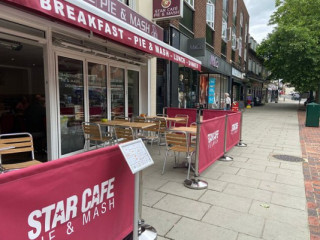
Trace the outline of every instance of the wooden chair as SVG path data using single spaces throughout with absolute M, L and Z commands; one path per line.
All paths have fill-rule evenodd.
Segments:
M 188 161 L 188 172 L 187 179 L 189 179 L 191 164 L 191 158 L 194 153 L 197 149 L 191 146 L 190 146 L 187 133 L 183 131 L 167 131 L 165 135 L 166 143 L 166 148 L 167 148 L 163 166 L 162 174 L 164 174 L 167 157 L 169 152 L 172 151 L 174 152 L 175 162 L 176 164 L 176 153 L 186 153 Z
M 134 140 L 135 139 L 133 129 L 130 127 L 118 126 L 114 126 L 114 130 L 117 144 L 118 143 L 122 143 Z
M 159 141 L 159 145 L 161 145 L 161 139 L 164 137 L 168 127 L 168 124 L 165 118 L 156 118 L 154 119 L 160 122 L 159 131 L 160 138 Z
M 142 122 L 142 123 L 146 122 L 146 118 L 141 116 L 137 116 L 133 117 L 133 122 Z M 136 133 L 136 138 L 140 138 L 144 140 L 145 138 L 145 136 L 144 131 L 140 130 L 139 129 Z
M 189 116 L 184 114 L 179 114 L 175 115 L 175 118 L 181 118 L 185 119 L 183 121 L 175 122 L 174 125 L 176 127 L 181 126 L 186 127 L 188 126 Z
M 1 134 L 0 137 L 0 144 L 3 145 L 8 145 L 9 149 L 1 151 L 0 154 L 0 169 L 5 170 L 10 170 L 23 168 L 42 163 L 39 161 L 34 159 L 34 152 L 33 139 L 31 134 L 26 132 L 21 133 Z M 2 164 L 2 159 L 1 157 L 4 155 L 13 154 L 26 153 L 24 152 L 32 154 L 31 155 L 31 159 L 23 162 L 8 164 Z M 9 159 L 8 159 L 8 161 L 13 161 Z
M 161 123 L 158 119 L 154 119 L 149 121 L 151 123 L 155 123 L 156 125 L 144 129 L 145 134 L 144 140 L 148 142 L 151 142 L 151 146 L 153 146 L 153 142 L 158 142 L 159 153 L 160 155 L 160 138 L 161 140 L 160 131 L 160 123 Z
M 106 142 L 110 143 L 108 144 L 113 144 L 114 138 L 113 140 L 112 134 L 111 132 L 107 132 L 104 134 L 102 134 L 101 127 L 98 123 L 84 122 L 82 124 L 82 127 L 85 139 L 85 144 L 84 149 L 89 150 L 91 145 L 91 141 L 94 141 L 95 143 L 96 148 L 98 148 L 98 142 L 102 143 L 104 147 Z

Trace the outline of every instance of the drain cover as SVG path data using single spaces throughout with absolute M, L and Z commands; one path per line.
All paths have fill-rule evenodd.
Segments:
M 292 162 L 304 162 L 304 159 L 299 157 L 287 155 L 273 155 L 273 157 L 279 160 L 287 161 Z

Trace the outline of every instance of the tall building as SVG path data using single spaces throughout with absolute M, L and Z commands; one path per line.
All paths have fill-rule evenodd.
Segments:
M 164 30 L 164 41 L 170 45 L 198 59 L 202 62 L 201 71 L 196 71 L 184 66 L 162 59 L 157 59 L 157 112 L 161 112 L 164 106 L 190 108 L 194 107 L 215 108 L 224 108 L 224 93 L 229 93 L 234 101 L 243 101 L 245 92 L 244 87 L 244 83 L 246 68 L 249 21 L 249 15 L 243 0 L 184 0 L 182 5 L 183 11 L 183 17 L 174 19 L 163 19 L 156 21 Z

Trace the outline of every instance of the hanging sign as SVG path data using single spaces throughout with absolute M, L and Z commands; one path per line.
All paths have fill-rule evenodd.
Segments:
M 159 20 L 177 18 L 182 18 L 183 16 L 183 0 L 153 0 L 153 19 L 155 20 Z

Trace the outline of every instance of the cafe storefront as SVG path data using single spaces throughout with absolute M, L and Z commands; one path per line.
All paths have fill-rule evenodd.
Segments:
M 101 8 L 97 1 L 78 1 L 74 0 L 62 1 L 39 0 L 35 1 L 15 0 L 9 0 L 0 3 L 0 86 L 0 134 L 26 131 L 33 135 L 37 158 L 43 161 L 55 159 L 83 151 L 84 139 L 81 126 L 81 122 L 99 120 L 103 118 L 111 119 L 120 115 L 131 117 L 150 111 L 150 80 L 151 58 L 156 57 L 163 58 L 194 69 L 200 70 L 201 62 L 165 44 L 161 39 L 161 32 L 146 32 L 157 28 L 139 29 L 117 18 L 118 13 L 134 14 L 126 6 L 116 0 L 107 2 L 111 5 Z

